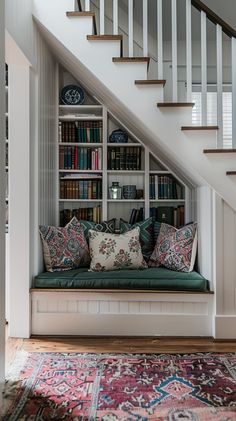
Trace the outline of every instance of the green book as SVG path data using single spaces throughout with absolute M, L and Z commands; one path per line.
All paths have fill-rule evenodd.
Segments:
M 174 219 L 174 208 L 171 206 L 159 206 L 157 209 L 157 216 L 156 218 L 158 222 L 167 223 L 165 224 L 173 225 Z

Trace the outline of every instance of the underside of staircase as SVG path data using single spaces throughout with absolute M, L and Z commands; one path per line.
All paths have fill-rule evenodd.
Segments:
M 149 57 L 127 57 L 123 55 L 123 37 L 119 35 L 97 35 L 97 29 L 95 13 L 88 11 L 78 11 L 68 10 L 69 6 L 73 7 L 74 2 L 62 0 L 60 2 L 41 0 L 35 2 L 34 19 L 43 35 L 63 65 L 91 92 L 134 133 L 140 139 L 174 171 L 189 186 L 209 185 L 234 209 L 236 209 L 235 180 L 235 149 L 217 149 L 216 141 L 218 125 L 209 126 L 205 124 L 200 126 L 192 126 L 191 115 L 194 103 L 173 101 L 165 102 L 163 92 L 166 81 L 162 79 L 148 80 Z M 56 9 L 57 19 L 51 18 Z

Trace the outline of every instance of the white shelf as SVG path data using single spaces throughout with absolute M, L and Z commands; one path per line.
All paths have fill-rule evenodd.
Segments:
M 59 142 L 59 146 L 76 146 L 89 148 L 92 147 L 103 147 L 103 144 L 101 143 L 83 143 L 79 142 L 81 143 L 75 142 Z
M 93 175 L 93 173 L 97 174 L 95 173 L 102 173 L 102 170 L 86 170 L 70 169 L 72 170 L 68 169 L 59 169 L 60 174 L 61 172 L 66 173 L 89 173 L 87 174 L 92 173 Z
M 62 121 L 97 121 L 102 120 L 102 116 L 85 116 L 79 115 L 81 116 L 59 116 L 59 120 Z
M 136 143 L 107 143 L 107 146 L 110 147 L 139 147 L 143 148 L 144 147 L 140 144 Z
M 149 201 L 152 203 L 158 202 L 162 202 L 165 203 L 163 202 L 174 203 L 185 203 L 185 199 L 150 199 Z
M 146 201 L 143 199 L 108 199 L 107 202 L 113 203 L 117 202 L 115 203 L 119 202 L 126 203 L 130 202 L 135 203 L 133 202 L 138 203 L 143 203 Z
M 145 174 L 145 171 L 137 170 L 108 170 L 107 173 L 109 175 L 114 174 L 119 175 L 117 174 L 124 175 L 122 174 L 132 175 L 132 174 L 136 175 L 141 174 L 139 175 L 144 174 Z
M 92 203 L 90 202 L 102 203 L 102 199 L 59 199 L 59 202 L 87 202 Z
M 170 171 L 162 170 L 151 170 L 150 169 L 149 174 L 158 174 L 156 175 L 163 174 L 167 174 L 171 175 L 171 172 Z
M 78 111 L 87 110 L 90 112 L 94 110 L 101 110 L 102 112 L 102 105 L 86 104 L 88 105 L 84 104 L 86 105 L 60 105 L 59 108 L 60 110 L 68 112 L 74 111 L 72 112 Z

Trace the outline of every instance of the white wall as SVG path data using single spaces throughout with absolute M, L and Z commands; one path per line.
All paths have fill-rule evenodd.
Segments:
M 213 278 L 213 251 L 214 253 L 213 244 L 213 222 L 212 218 L 213 206 L 213 193 L 211 188 L 207 186 L 204 186 L 197 188 L 197 211 L 198 233 L 198 254 L 197 258 L 198 264 L 198 270 L 204 277 L 210 281 L 210 289 L 214 291 Z
M 38 56 L 38 65 L 37 69 L 38 85 L 37 99 L 38 119 L 36 123 L 38 139 L 35 154 L 35 171 L 38 166 L 38 178 L 36 175 L 36 182 L 34 187 L 35 203 L 37 202 L 34 225 L 34 247 L 39 251 L 36 253 L 35 266 L 33 269 L 33 274 L 38 274 L 43 268 L 41 245 L 39 241 L 38 226 L 44 224 L 54 225 L 57 219 L 56 188 L 57 177 L 56 166 L 56 153 L 57 149 L 56 142 L 57 119 L 56 121 L 58 100 L 56 81 L 56 63 L 46 44 L 38 32 L 36 33 L 36 41 Z
M 214 277 L 216 293 L 216 322 L 215 324 L 216 338 L 236 338 L 236 212 L 221 198 L 215 193 L 214 202 L 214 240 L 215 248 Z
M 0 145 L 0 201 L 1 205 L 0 210 L 0 409 L 1 407 L 1 392 L 5 376 L 5 184 L 5 146 L 4 142 L 5 136 L 5 39 L 4 28 L 5 24 L 4 19 L 4 0 L 0 1 L 0 140 L 1 138 Z
M 56 111 L 55 62 L 51 53 L 32 22 L 31 11 L 31 1 L 17 2 L 10 0 L 7 4 L 7 28 L 9 32 L 7 47 L 7 57 L 11 70 L 10 74 L 12 89 L 9 89 L 10 111 L 10 193 L 9 219 L 10 233 L 10 257 L 9 261 L 10 273 L 10 300 L 9 335 L 16 337 L 30 337 L 30 311 L 29 289 L 32 284 L 32 277 L 43 269 L 41 246 L 38 231 L 38 224 L 54 224 L 56 212 L 55 191 L 56 180 L 55 163 L 56 156 L 55 149 Z

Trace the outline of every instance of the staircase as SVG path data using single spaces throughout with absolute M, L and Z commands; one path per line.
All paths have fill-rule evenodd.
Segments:
M 153 35 L 148 25 L 148 0 L 143 0 L 142 25 L 134 23 L 134 0 L 122 0 L 123 9 L 119 9 L 118 0 L 109 1 L 109 10 L 105 10 L 105 0 L 94 2 L 87 0 L 75 4 L 74 0 L 34 0 L 34 19 L 43 35 L 61 61 L 85 87 L 95 93 L 99 100 L 105 105 L 139 138 L 146 144 L 189 186 L 198 186 L 209 185 L 219 194 L 232 209 L 236 210 L 236 163 L 235 159 L 236 147 L 236 119 L 232 118 L 232 141 L 229 149 L 224 147 L 223 130 L 223 58 L 225 42 L 222 37 L 227 35 L 227 45 L 231 44 L 231 56 L 229 60 L 232 64 L 230 87 L 232 94 L 232 115 L 236 115 L 236 32 L 209 9 L 199 0 L 185 0 L 185 26 L 186 36 L 184 41 L 186 56 L 184 71 L 178 67 L 181 54 L 178 39 L 178 0 L 171 0 L 170 21 L 171 40 L 168 45 L 171 52 L 171 73 L 165 77 L 165 51 L 163 39 L 163 18 L 165 2 L 157 0 L 155 12 L 157 16 L 155 47 L 158 52 L 157 63 L 155 56 L 148 53 L 153 45 Z M 215 33 L 216 63 L 217 121 L 214 125 L 207 125 L 207 103 L 208 81 L 207 54 L 207 29 L 211 21 L 211 32 Z M 192 35 L 197 19 L 199 20 L 200 69 L 201 79 L 200 87 L 201 93 L 201 125 L 192 126 L 192 109 L 194 105 L 192 100 L 194 64 L 195 56 Z M 122 28 L 118 18 L 123 14 L 127 14 L 128 25 L 126 29 Z M 186 86 L 186 90 L 180 92 L 179 72 L 186 73 L 181 86 Z M 136 39 L 137 28 L 141 29 L 142 36 L 140 41 L 140 30 Z

